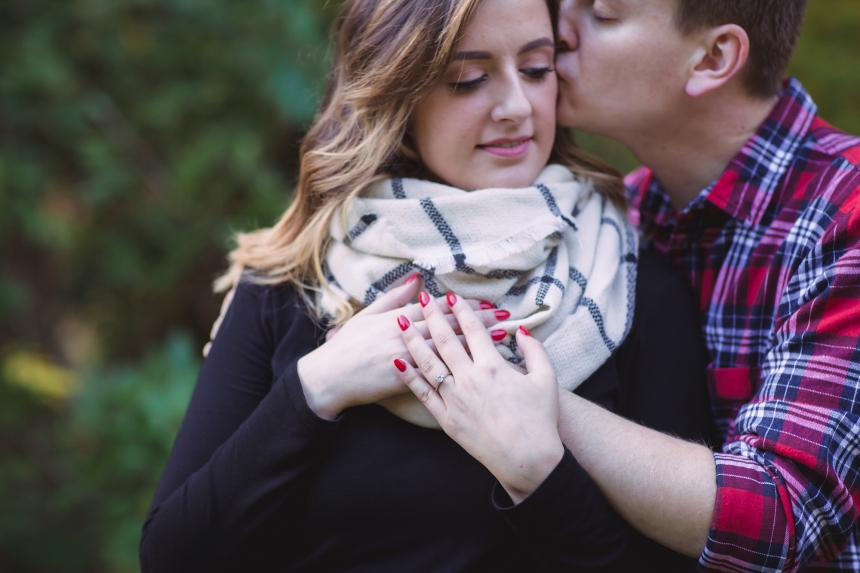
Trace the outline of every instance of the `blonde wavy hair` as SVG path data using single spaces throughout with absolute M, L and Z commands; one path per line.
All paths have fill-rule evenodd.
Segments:
M 235 287 L 246 269 L 254 269 L 247 280 L 265 284 L 290 283 L 304 298 L 318 319 L 322 317 L 318 293 L 331 290 L 326 277 L 324 261 L 330 239 L 329 228 L 335 217 L 342 216 L 348 203 L 369 184 L 384 177 L 426 177 L 426 172 L 407 132 L 414 104 L 438 84 L 480 0 L 345 0 L 334 23 L 335 52 L 334 63 L 321 108 L 300 149 L 299 179 L 291 205 L 274 226 L 236 235 L 236 248 L 229 254 L 230 269 L 214 283 L 217 292 Z M 623 205 L 624 193 L 619 172 L 578 149 L 569 130 L 558 129 L 550 162 L 565 165 L 578 175 L 593 180 L 597 188 L 616 204 Z M 359 307 L 343 300 L 333 320 L 338 325 L 349 319 Z M 546 0 L 555 30 L 557 22 L 558 0 Z

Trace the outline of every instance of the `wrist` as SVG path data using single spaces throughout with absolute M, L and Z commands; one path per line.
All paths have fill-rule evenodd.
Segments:
M 330 377 L 320 374 L 321 370 L 314 366 L 313 352 L 301 358 L 297 363 L 297 371 L 306 402 L 311 410 L 322 419 L 333 420 L 338 417 L 343 409 L 343 405 L 339 403 L 337 395 L 332 391 L 327 382 Z
M 535 491 L 555 469 L 561 461 L 564 455 L 564 447 L 561 441 L 557 438 L 548 442 L 547 447 L 527 449 L 527 459 L 511 459 L 509 466 L 510 470 L 497 478 L 514 503 L 519 504 Z

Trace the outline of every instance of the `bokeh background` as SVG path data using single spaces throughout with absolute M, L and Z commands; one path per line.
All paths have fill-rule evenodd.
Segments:
M 272 223 L 288 204 L 295 174 L 298 143 L 313 114 L 328 62 L 328 28 L 337 4 L 335 0 L 22 0 L 0 3 L 0 572 L 129 572 L 138 570 L 137 547 L 141 523 L 191 392 L 219 300 L 211 291 L 211 282 L 223 268 L 232 233 Z M 860 134 L 860 3 L 855 0 L 810 0 L 808 20 L 790 72 L 801 78 L 829 121 L 844 130 Z M 582 134 L 580 143 L 626 171 L 636 162 L 619 144 Z

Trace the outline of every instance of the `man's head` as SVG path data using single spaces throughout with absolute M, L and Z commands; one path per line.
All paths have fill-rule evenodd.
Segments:
M 726 24 L 737 24 L 747 32 L 750 44 L 748 61 L 741 74 L 743 84 L 752 96 L 770 97 L 779 91 L 783 75 L 799 38 L 808 0 L 675 0 L 675 22 L 679 30 L 686 34 Z
M 780 80 L 798 39 L 807 0 L 563 0 L 558 37 L 562 45 L 557 61 L 560 84 L 559 123 L 625 141 L 639 134 L 645 136 L 671 124 L 671 120 L 694 106 L 703 95 L 728 92 L 752 99 L 770 99 L 778 92 Z

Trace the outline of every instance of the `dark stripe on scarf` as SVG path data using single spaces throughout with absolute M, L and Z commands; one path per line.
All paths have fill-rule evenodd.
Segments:
M 420 199 L 420 204 L 431 221 L 448 244 L 454 258 L 456 269 L 470 274 L 474 274 L 474 270 L 465 265 L 465 254 L 463 253 L 461 244 L 443 217 L 429 198 Z
M 574 267 L 569 267 L 569 278 L 577 283 L 581 288 L 584 292 L 587 286 L 587 280 L 583 274 Z
M 387 273 L 380 279 L 371 285 L 365 293 L 364 306 L 368 306 L 373 303 L 378 296 L 388 290 L 392 284 L 407 275 L 417 272 L 421 275 L 426 289 L 428 293 L 435 297 L 439 297 L 443 296 L 436 281 L 433 272 L 419 267 L 411 263 L 403 263 Z
M 554 278 L 554 273 L 557 265 L 558 255 L 558 247 L 555 247 L 550 253 L 547 259 L 544 267 L 544 271 L 535 301 L 536 306 L 542 306 L 544 302 L 545 298 L 554 282 L 559 282 Z M 562 288 L 562 293 L 565 291 Z
M 611 353 L 615 351 L 616 345 L 608 336 L 606 332 L 603 318 L 597 304 L 591 299 L 583 296 L 580 301 L 580 306 L 585 306 L 589 311 L 599 331 L 603 341 Z
M 530 289 L 533 285 L 545 282 L 546 277 L 533 277 L 525 284 L 512 287 L 505 293 L 504 297 L 512 296 L 517 297 L 521 296 Z M 562 282 L 555 278 L 549 277 L 553 285 L 560 289 L 564 294 L 566 287 Z
M 575 230 L 579 230 L 574 222 L 563 215 L 560 210 L 549 188 L 542 184 L 536 184 L 535 186 L 541 193 L 549 209 L 553 215 L 562 218 L 563 221 Z
M 406 199 L 406 195 L 403 188 L 402 178 L 394 178 L 391 180 L 392 190 L 395 198 L 400 199 Z
M 349 232 L 349 236 L 344 239 L 343 243 L 348 246 L 350 245 L 352 241 L 366 231 L 371 224 L 377 220 L 377 215 L 373 214 L 364 214 L 359 221 Z

